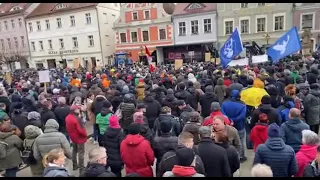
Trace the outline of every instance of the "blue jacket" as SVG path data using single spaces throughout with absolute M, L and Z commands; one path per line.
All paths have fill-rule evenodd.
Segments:
M 279 115 L 279 117 L 281 124 L 288 121 L 289 119 L 289 113 L 290 109 L 295 107 L 294 103 L 293 101 L 290 101 L 286 102 L 278 108 L 277 108 Z
M 297 163 L 295 156 L 294 150 L 288 145 L 286 145 L 280 137 L 275 137 L 271 138 L 269 137 L 265 143 L 266 144 L 260 144 L 257 148 L 254 159 L 253 164 L 255 164 L 259 163 L 269 165 L 272 170 L 274 178 L 275 177 L 290 177 L 298 172 L 298 168 Z
M 300 149 L 301 144 L 302 146 L 302 130 L 308 130 L 310 129 L 309 125 L 298 119 L 292 119 L 282 124 L 280 128 L 280 134 L 282 138 L 284 141 L 284 143 L 292 147 L 295 152 L 298 152 Z
M 237 95 L 238 97 L 239 91 L 235 90 L 233 90 L 231 94 L 231 99 L 229 100 L 224 101 L 221 106 L 221 112 L 225 115 L 232 121 L 234 122 L 234 126 L 239 132 L 239 130 L 243 130 L 245 127 L 245 120 L 247 109 L 246 105 L 240 101 L 237 101 L 236 99 Z

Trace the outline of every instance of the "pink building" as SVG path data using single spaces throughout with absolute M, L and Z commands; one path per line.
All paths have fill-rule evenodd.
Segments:
M 320 43 L 320 20 L 319 22 L 320 16 L 320 3 L 295 3 L 296 6 L 294 12 L 293 22 L 294 26 L 296 26 L 299 31 L 300 36 L 303 32 L 303 28 L 311 28 L 312 36 L 311 41 L 312 39 L 313 46 L 313 50 L 315 49 L 316 45 Z
M 1 66 L 3 70 L 14 70 L 20 68 L 15 66 L 20 66 L 21 69 L 29 67 L 30 56 L 28 44 L 28 40 L 25 22 L 24 18 L 37 7 L 40 3 L 2 3 L 0 6 L 0 59 L 1 65 L 4 64 L 4 66 Z

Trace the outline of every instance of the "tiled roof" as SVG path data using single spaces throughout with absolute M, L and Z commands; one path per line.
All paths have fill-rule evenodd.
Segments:
M 29 14 L 26 18 L 28 18 L 45 15 L 53 14 L 59 12 L 68 11 L 82 8 L 94 6 L 98 5 L 98 3 L 62 3 L 67 6 L 66 8 L 59 9 L 55 9 L 56 6 L 61 3 L 41 3 L 36 9 Z
M 9 15 L 14 14 L 20 13 L 26 10 L 32 3 L 1 3 L 0 8 L 0 17 Z M 23 8 L 19 10 L 9 11 L 14 7 L 15 7 L 16 6 Z
M 199 13 L 212 11 L 216 11 L 216 3 L 197 3 L 202 5 L 205 7 L 201 8 L 191 9 L 187 9 L 188 6 L 194 3 L 177 3 L 175 7 L 174 11 L 172 15 L 181 15 L 194 14 Z

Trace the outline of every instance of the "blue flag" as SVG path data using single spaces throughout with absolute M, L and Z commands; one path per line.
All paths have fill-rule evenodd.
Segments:
M 280 59 L 292 54 L 298 51 L 302 48 L 299 35 L 297 30 L 296 27 L 293 27 L 285 34 L 276 41 L 273 45 L 268 48 L 267 52 L 268 56 L 270 56 L 273 62 L 273 63 L 277 63 Z
M 228 64 L 232 61 L 234 57 L 240 54 L 243 50 L 243 46 L 239 32 L 237 28 L 236 28 L 232 34 L 220 50 L 220 59 L 223 66 L 223 67 L 227 67 Z

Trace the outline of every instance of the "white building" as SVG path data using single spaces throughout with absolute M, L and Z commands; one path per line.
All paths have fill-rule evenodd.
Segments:
M 41 3 L 35 10 L 26 17 L 26 23 L 31 54 L 32 66 L 39 68 L 43 67 L 48 68 L 62 67 L 63 68 L 67 67 L 72 68 L 78 64 L 79 64 L 83 67 L 92 66 L 103 66 L 110 63 L 114 53 L 115 35 L 113 29 L 113 24 L 119 15 L 120 7 L 120 3 Z

